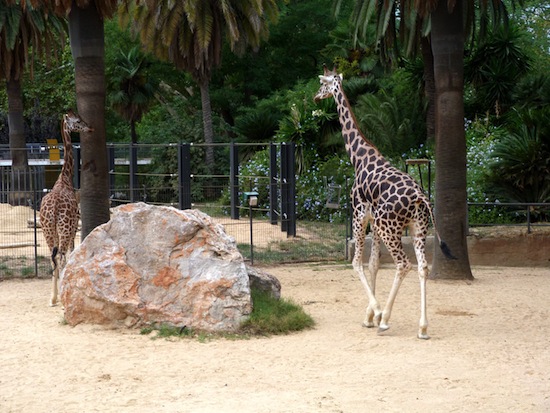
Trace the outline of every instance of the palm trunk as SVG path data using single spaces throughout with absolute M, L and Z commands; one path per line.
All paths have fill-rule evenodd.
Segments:
M 434 262 L 430 278 L 447 279 L 473 279 L 470 267 L 467 246 L 467 233 L 468 227 L 467 214 L 466 145 L 464 127 L 463 80 L 463 65 L 464 39 L 462 17 L 462 0 L 457 0 L 452 12 L 448 11 L 447 0 L 440 0 L 436 10 L 432 14 L 432 48 L 433 52 L 436 101 L 436 188 L 435 218 L 440 236 L 449 246 L 456 260 L 446 259 L 439 248 L 435 248 Z
M 432 51 L 429 37 L 422 37 L 421 42 L 421 48 L 424 66 L 424 90 L 426 98 L 428 102 L 426 118 L 426 127 L 427 141 L 433 143 L 435 139 L 435 89 L 434 68 L 434 64 Z
M 105 80 L 104 57 L 104 33 L 103 22 L 96 10 L 95 2 L 91 1 L 86 9 L 79 9 L 74 2 L 69 17 L 69 23 L 71 48 L 75 64 L 75 75 L 77 106 L 79 114 L 95 131 L 80 133 L 82 166 L 81 177 L 80 203 L 82 222 L 81 236 L 83 240 L 93 229 L 109 220 L 109 182 L 106 141 L 105 122 Z
M 27 205 L 27 199 L 31 194 L 26 192 L 31 190 L 30 185 L 30 180 L 28 174 L 28 160 L 24 128 L 24 121 L 21 83 L 20 79 L 12 79 L 7 81 L 6 85 L 8 101 L 8 118 L 9 138 L 10 152 L 12 161 L 11 184 L 9 202 L 12 205 Z
M 213 175 L 215 171 L 214 170 L 215 161 L 214 152 L 214 136 L 213 129 L 211 104 L 209 92 L 209 81 L 206 77 L 199 81 L 201 96 L 202 114 L 203 118 L 204 140 L 206 145 L 205 156 L 205 161 L 207 169 L 209 175 Z M 215 198 L 217 194 L 214 188 L 212 180 L 207 180 L 205 183 L 204 193 L 207 199 L 211 200 Z
M 131 131 L 130 129 L 131 135 L 131 141 L 133 145 L 137 144 L 137 137 L 136 126 L 136 122 L 135 120 L 131 120 L 130 123 Z
M 6 86 L 7 90 L 8 104 L 8 120 L 10 151 L 13 169 L 26 169 L 28 165 L 28 161 L 26 149 L 26 143 L 24 129 L 24 120 L 22 96 L 21 81 L 12 79 L 8 81 Z
M 206 149 L 206 164 L 210 173 L 213 173 L 213 169 L 215 161 L 214 156 L 214 150 L 213 145 L 214 139 L 212 119 L 212 112 L 209 91 L 209 83 L 208 79 L 201 79 L 199 82 L 201 95 L 201 99 L 204 134 L 204 140 L 207 146 Z

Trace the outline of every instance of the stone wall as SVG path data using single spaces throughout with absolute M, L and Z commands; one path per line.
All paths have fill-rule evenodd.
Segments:
M 472 235 L 467 238 L 470 264 L 472 265 L 489 266 L 530 267 L 550 267 L 550 235 L 524 234 L 513 237 L 483 237 Z M 414 265 L 416 262 L 411 237 L 406 235 L 403 239 L 404 248 Z M 427 240 L 426 253 L 428 262 L 431 266 L 433 259 L 434 237 L 430 236 Z M 382 242 L 380 263 L 394 263 Z M 368 262 L 370 254 L 371 238 L 367 237 L 364 255 L 364 262 Z M 350 262 L 353 257 L 354 245 L 353 241 L 348 244 Z

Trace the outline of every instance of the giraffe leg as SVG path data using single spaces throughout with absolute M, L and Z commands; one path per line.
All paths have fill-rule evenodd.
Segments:
M 64 234 L 60 234 L 59 239 L 59 247 L 57 251 L 57 264 L 54 270 L 53 278 L 51 306 L 56 305 L 58 300 L 58 293 L 59 289 L 58 285 L 60 278 L 61 273 L 64 268 L 66 264 L 67 258 L 67 254 L 71 251 L 74 244 L 74 233 L 77 232 L 71 229 Z M 52 253 L 52 261 L 55 257 Z
M 57 247 L 53 247 L 51 258 L 52 262 L 52 271 L 53 269 L 52 278 L 52 289 L 50 302 L 50 306 L 56 306 L 57 304 L 58 289 L 59 267 L 59 262 L 58 251 Z
M 379 332 L 385 331 L 389 329 L 388 323 L 390 318 L 394 302 L 398 292 L 403 280 L 409 271 L 410 271 L 411 265 L 408 261 L 405 263 L 400 263 L 397 265 L 397 269 L 390 293 L 382 314 L 382 317 L 379 326 Z
M 381 236 L 395 263 L 397 268 L 392 286 L 386 304 L 384 308 L 379 326 L 379 332 L 385 331 L 390 328 L 388 324 L 396 297 L 403 280 L 411 268 L 411 264 L 403 249 L 400 232 L 385 232 Z
M 421 314 L 419 324 L 418 339 L 428 339 L 430 338 L 427 332 L 428 325 L 427 312 L 426 286 L 426 282 L 428 274 L 428 265 L 425 256 L 425 243 L 426 241 L 425 236 L 420 236 L 414 237 L 413 243 L 418 264 L 418 272 L 420 284 L 421 302 Z
M 368 306 L 374 314 L 374 319 L 379 319 L 381 315 L 381 312 L 379 304 L 374 295 L 374 291 L 365 274 L 363 264 L 363 255 L 365 240 L 366 227 L 368 220 L 364 216 L 363 218 L 354 220 L 354 226 L 353 230 L 356 243 L 354 257 L 352 263 L 354 269 L 359 276 L 360 280 L 364 287 L 368 297 L 369 302 Z
M 379 268 L 380 248 L 380 239 L 378 234 L 374 229 L 372 232 L 372 242 L 368 268 L 369 268 L 370 277 L 370 283 L 372 290 L 373 294 L 375 294 L 376 286 L 376 281 L 377 273 Z M 363 323 L 365 327 L 371 328 L 375 326 L 375 321 L 379 324 L 381 316 L 381 313 L 378 313 L 377 320 L 374 320 L 375 312 L 373 308 L 369 305 L 366 312 L 366 317 Z
M 58 269 L 54 269 L 54 274 L 52 277 L 52 292 L 51 296 L 50 305 L 52 307 L 57 305 L 58 285 Z

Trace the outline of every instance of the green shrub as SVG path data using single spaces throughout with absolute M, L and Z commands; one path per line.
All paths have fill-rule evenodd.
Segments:
M 309 315 L 305 313 L 301 307 L 291 301 L 282 298 L 277 300 L 269 293 L 253 289 L 252 292 L 253 306 L 253 311 L 249 319 L 244 322 L 241 327 L 242 331 L 248 334 L 260 335 L 281 334 L 297 331 L 313 327 L 314 321 Z

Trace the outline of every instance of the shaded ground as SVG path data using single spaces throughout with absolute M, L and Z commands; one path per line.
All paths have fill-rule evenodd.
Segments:
M 396 301 L 389 331 L 382 335 L 361 326 L 367 300 L 360 283 L 348 265 L 287 265 L 266 269 L 281 280 L 283 295 L 302 305 L 318 324 L 313 330 L 290 335 L 234 341 L 219 339 L 204 343 L 193 340 L 155 340 L 131 330 L 114 330 L 85 325 L 72 328 L 62 323 L 62 309 L 47 307 L 50 284 L 48 280 L 12 280 L 0 282 L 0 367 L 0 412 L 11 412 L 248 412 L 462 412 L 485 411 L 512 412 L 550 412 L 550 351 L 547 344 L 550 333 L 550 268 L 474 267 L 475 282 L 428 281 L 428 292 L 431 341 L 415 339 L 419 314 L 418 278 L 412 272 L 405 281 Z M 378 287 L 379 296 L 385 299 L 393 277 L 392 266 L 384 266 L 380 272 Z

